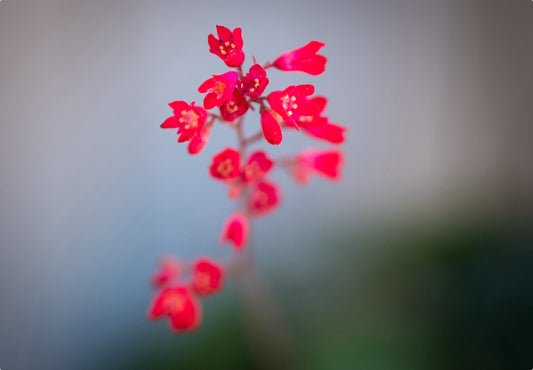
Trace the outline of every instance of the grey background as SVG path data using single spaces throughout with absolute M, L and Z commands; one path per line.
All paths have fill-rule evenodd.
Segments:
M 533 98 L 533 2 L 524 0 L 494 1 L 459 0 L 345 1 L 48 1 L 1 0 L 0 7 L 0 369 L 45 369 L 104 368 L 121 342 L 149 329 L 144 314 L 151 296 L 147 281 L 160 254 L 173 253 L 190 259 L 203 254 L 223 257 L 230 249 L 216 245 L 221 225 L 234 206 L 225 196 L 225 188 L 208 177 L 207 168 L 212 155 L 236 141 L 230 128 L 216 124 L 205 151 L 191 158 L 172 132 L 159 129 L 159 125 L 170 113 L 167 103 L 176 100 L 202 100 L 196 89 L 209 76 L 227 71 L 223 63 L 208 52 L 207 35 L 215 32 L 215 24 L 242 28 L 247 68 L 254 54 L 261 64 L 314 39 L 328 44 L 321 52 L 329 58 L 325 74 L 315 77 L 297 73 L 269 72 L 271 90 L 298 83 L 314 83 L 318 94 L 329 97 L 327 113 L 332 120 L 348 127 L 343 181 L 334 185 L 314 178 L 310 186 L 300 188 L 281 172 L 274 176 L 283 186 L 283 205 L 276 213 L 255 223 L 258 257 L 263 268 L 278 271 L 296 269 L 294 276 L 303 279 L 308 268 L 321 261 L 306 248 L 328 229 L 378 223 L 384 218 L 434 214 L 435 209 L 462 208 L 466 203 L 478 209 L 530 214 L 533 186 L 531 133 Z M 258 145 L 279 156 L 308 147 L 326 146 L 292 131 L 278 148 Z M 252 114 L 246 123 L 249 134 L 259 129 L 259 118 Z

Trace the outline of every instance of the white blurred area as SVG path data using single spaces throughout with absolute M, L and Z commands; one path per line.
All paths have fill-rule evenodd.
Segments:
M 397 213 L 431 213 L 432 209 L 472 207 L 510 215 L 531 214 L 533 199 L 533 89 L 533 2 L 524 0 L 491 1 L 473 0 L 393 0 L 261 2 L 257 1 L 46 1 L 2 0 L 0 8 L 0 368 L 90 368 L 84 358 L 104 351 L 135 325 L 142 327 L 149 294 L 146 281 L 159 255 L 170 252 L 192 258 L 200 254 L 223 256 L 229 251 L 217 245 L 220 226 L 234 207 L 225 197 L 225 188 L 210 179 L 206 170 L 212 155 L 236 140 L 228 127 L 216 126 L 205 150 L 199 157 L 188 157 L 185 145 L 177 145 L 175 134 L 158 128 L 171 111 L 165 104 L 174 100 L 201 100 L 196 87 L 211 75 L 225 72 L 225 65 L 207 51 L 207 34 L 214 33 L 216 24 L 242 28 L 248 67 L 253 53 L 261 63 L 315 39 L 328 44 L 322 51 L 329 59 L 325 75 L 317 77 L 272 71 L 270 91 L 292 84 L 314 82 L 318 93 L 329 98 L 327 113 L 333 121 L 348 126 L 344 180 L 336 185 L 317 179 L 303 190 L 282 174 L 274 176 L 283 185 L 284 203 L 279 211 L 257 222 L 258 255 L 272 262 L 286 254 L 300 254 L 306 241 L 331 224 L 355 225 L 362 220 Z M 289 133 L 275 153 L 281 155 L 312 146 L 326 146 L 296 133 Z M 259 128 L 258 118 L 248 119 L 251 134 Z

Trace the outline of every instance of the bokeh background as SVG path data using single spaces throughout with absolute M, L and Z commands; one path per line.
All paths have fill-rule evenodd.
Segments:
M 533 368 L 533 129 L 533 2 L 526 0 L 440 0 L 156 1 L 1 0 L 0 15 L 0 369 L 529 369 Z M 317 77 L 272 71 L 270 91 L 292 84 L 313 82 L 318 93 L 331 99 L 327 111 L 332 120 L 348 127 L 343 181 L 333 184 L 318 178 L 300 188 L 284 173 L 274 174 L 283 187 L 283 205 L 274 215 L 256 221 L 255 234 L 258 269 L 267 285 L 255 290 L 245 281 L 228 283 L 224 292 L 205 301 L 205 321 L 195 335 L 174 336 L 163 322 L 152 324 L 144 319 L 152 293 L 147 283 L 160 255 L 171 253 L 190 259 L 200 255 L 227 256 L 231 248 L 216 245 L 221 225 L 234 206 L 226 197 L 224 187 L 210 179 L 206 171 L 212 154 L 236 142 L 231 129 L 217 124 L 205 151 L 191 158 L 172 132 L 160 130 L 159 125 L 170 113 L 167 103 L 176 100 L 202 100 L 196 89 L 209 76 L 227 71 L 220 59 L 208 53 L 207 34 L 215 32 L 215 24 L 242 28 L 248 67 L 254 54 L 261 63 L 315 39 L 328 44 L 322 51 L 329 59 L 325 74 Z M 278 156 L 321 144 L 292 131 L 272 152 Z M 247 121 L 249 133 L 257 131 L 259 118 L 253 115 Z

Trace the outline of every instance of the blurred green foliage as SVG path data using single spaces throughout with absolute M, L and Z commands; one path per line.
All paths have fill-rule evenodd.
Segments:
M 357 228 L 345 226 L 330 230 L 309 249 L 316 254 L 317 263 L 312 274 L 296 279 L 277 269 L 267 270 L 267 279 L 272 285 L 293 336 L 294 347 L 289 350 L 294 359 L 290 366 L 280 357 L 277 368 L 342 370 L 347 369 L 410 369 L 470 369 L 529 369 L 533 367 L 533 258 L 531 232 L 517 223 L 471 215 L 450 217 L 436 222 L 377 223 L 378 227 Z M 149 346 L 144 345 L 129 353 L 123 367 L 132 369 L 267 369 L 253 354 L 236 291 L 230 288 L 226 298 L 206 305 L 208 321 L 194 336 L 174 337 L 159 325 L 150 331 L 154 339 Z

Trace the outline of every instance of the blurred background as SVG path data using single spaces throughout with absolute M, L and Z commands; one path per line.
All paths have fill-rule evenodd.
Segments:
M 0 369 L 33 369 L 533 369 L 533 88 L 533 3 L 529 0 L 427 0 L 161 1 L 0 0 Z M 195 335 L 175 336 L 167 328 L 167 322 L 149 323 L 145 317 L 152 294 L 147 281 L 161 255 L 170 253 L 189 259 L 202 255 L 228 257 L 231 248 L 217 244 L 222 222 L 233 209 L 223 186 L 210 179 L 207 170 L 212 155 L 236 142 L 232 129 L 216 124 L 209 143 L 199 156 L 189 156 L 174 134 L 158 127 L 171 113 L 167 103 L 175 100 L 202 101 L 196 88 L 211 75 L 226 72 L 225 64 L 208 52 L 207 37 L 218 24 L 242 28 L 248 69 L 253 54 L 261 64 L 314 39 L 328 44 L 321 52 L 329 58 L 325 73 L 318 77 L 272 70 L 267 92 L 293 84 L 314 83 L 318 94 L 329 97 L 327 116 L 348 128 L 342 181 L 334 184 L 315 177 L 306 188 L 294 184 L 285 172 L 273 175 L 283 188 L 283 204 L 277 212 L 254 223 L 258 272 L 269 287 L 251 284 L 252 277 L 228 284 L 223 292 L 204 301 L 204 323 Z M 278 157 L 308 147 L 328 147 L 297 132 L 288 132 L 279 148 L 259 145 Z M 259 118 L 252 113 L 246 122 L 249 134 L 258 130 Z

